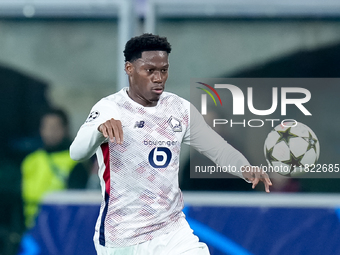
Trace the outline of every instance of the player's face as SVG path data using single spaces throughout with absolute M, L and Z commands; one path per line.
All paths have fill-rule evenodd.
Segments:
M 131 63 L 127 62 L 125 66 L 125 70 L 129 76 L 130 87 L 129 88 L 129 95 L 133 100 L 142 105 L 148 107 L 157 105 L 160 96 L 163 92 L 165 87 L 165 83 L 168 77 L 168 70 L 169 66 L 168 59 L 168 55 L 166 51 L 144 51 L 139 59 L 136 60 Z
M 61 118 L 57 115 L 52 114 L 48 114 L 43 117 L 40 128 L 40 132 L 42 140 L 46 147 L 53 147 L 58 145 L 62 142 L 66 135 L 66 129 L 63 124 Z

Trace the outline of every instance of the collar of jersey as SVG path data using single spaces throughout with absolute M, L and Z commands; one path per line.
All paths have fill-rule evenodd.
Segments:
M 129 97 L 128 93 L 127 93 L 129 89 L 128 87 L 123 87 L 121 91 L 124 97 L 130 102 L 134 105 L 138 107 L 140 107 L 144 109 L 148 109 L 150 110 L 154 109 L 158 106 L 160 101 L 162 100 L 164 94 L 164 90 L 160 97 L 158 103 L 157 101 L 157 105 L 150 107 L 146 107 L 138 103 Z

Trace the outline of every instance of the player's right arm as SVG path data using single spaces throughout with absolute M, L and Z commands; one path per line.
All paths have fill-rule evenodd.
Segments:
M 110 139 L 111 142 L 115 142 L 115 140 L 118 144 L 122 144 L 123 142 L 123 134 L 122 125 L 120 120 L 116 120 L 113 118 L 112 118 L 101 124 L 98 128 L 98 130 L 102 133 L 104 137 Z
M 70 147 L 70 155 L 72 159 L 77 160 L 84 160 L 89 158 L 94 155 L 100 145 L 105 142 L 109 139 L 112 141 L 116 138 L 118 143 L 118 139 L 122 142 L 122 130 L 120 121 L 115 120 L 115 118 L 118 118 L 116 108 L 115 110 L 111 102 L 106 99 L 101 99 L 92 109 L 89 116 L 86 121 L 81 127 L 78 132 L 73 142 Z

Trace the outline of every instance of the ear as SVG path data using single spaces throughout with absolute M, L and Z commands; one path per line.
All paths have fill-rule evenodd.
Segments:
M 125 71 L 128 76 L 131 76 L 133 71 L 134 67 L 132 63 L 128 61 L 126 61 L 125 66 Z

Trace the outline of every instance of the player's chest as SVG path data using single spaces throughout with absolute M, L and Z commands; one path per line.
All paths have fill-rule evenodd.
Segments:
M 124 136 L 134 140 L 152 141 L 161 139 L 165 141 L 181 141 L 185 132 L 186 128 L 186 124 L 181 114 L 175 114 L 170 112 L 166 113 L 152 113 L 142 112 L 138 113 L 134 112 L 133 114 L 125 113 L 121 118 L 123 128 Z

